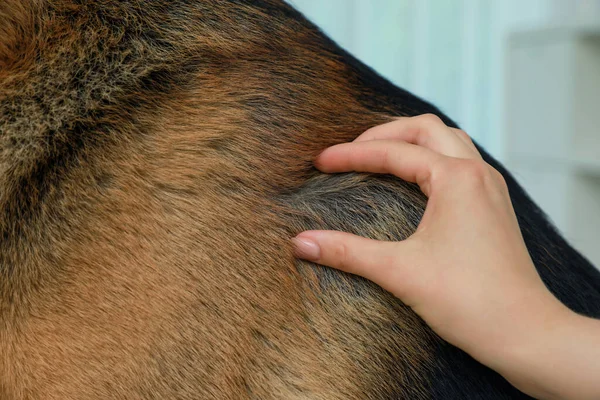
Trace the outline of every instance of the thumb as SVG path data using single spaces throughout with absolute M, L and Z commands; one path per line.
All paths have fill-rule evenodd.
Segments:
M 306 231 L 292 239 L 296 256 L 300 258 L 364 277 L 389 290 L 390 279 L 397 275 L 396 269 L 399 267 L 396 262 L 399 243 L 379 241 L 365 238 L 347 233 L 334 231 Z

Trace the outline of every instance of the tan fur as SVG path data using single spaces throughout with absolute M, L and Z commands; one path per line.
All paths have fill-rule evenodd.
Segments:
M 311 160 L 326 146 L 352 139 L 365 129 L 390 118 L 364 108 L 349 68 L 323 49 L 316 32 L 282 17 L 269 28 L 257 23 L 266 18 L 258 8 L 225 2 L 185 6 L 172 2 L 184 17 L 152 5 L 166 2 L 56 1 L 42 3 L 10 1 L 0 6 L 0 203 L 2 212 L 0 252 L 0 398 L 5 399 L 98 399 L 110 398 L 251 399 L 349 399 L 382 398 L 400 388 L 412 396 L 426 393 L 416 377 L 431 357 L 432 336 L 417 317 L 388 294 L 364 281 L 293 260 L 288 238 L 304 229 L 318 227 L 345 229 L 380 239 L 407 237 L 414 229 L 425 201 L 415 188 L 394 180 L 353 174 L 335 178 L 322 176 L 311 167 Z M 405 204 L 394 203 L 392 194 L 377 198 L 367 195 L 373 186 L 407 200 Z M 402 374 L 389 366 L 399 358 L 407 361 Z M 331 209 L 330 197 L 344 199 L 340 210 Z M 356 219 L 341 218 L 339 213 L 352 213 L 356 206 Z M 373 210 L 362 218 L 359 209 L 366 207 Z M 149 32 L 161 38 L 157 41 L 143 36 Z

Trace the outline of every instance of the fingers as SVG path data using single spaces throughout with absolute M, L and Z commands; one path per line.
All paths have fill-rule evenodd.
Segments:
M 344 143 L 328 148 L 319 155 L 315 161 L 315 165 L 323 172 L 330 173 L 353 171 L 379 173 L 389 173 L 407 181 L 417 183 L 425 194 L 429 195 L 429 179 L 438 161 L 442 160 L 442 156 L 429 149 L 405 142 L 393 140 L 371 140 L 373 141 Z
M 397 268 L 393 261 L 398 243 L 376 241 L 347 233 L 332 231 L 305 231 L 292 240 L 296 256 L 310 261 L 365 277 L 384 287 L 389 278 L 392 269 Z
M 446 126 L 440 118 L 432 114 L 426 114 L 420 116 L 404 118 L 399 118 L 391 122 L 377 126 L 368 130 L 357 138 L 354 142 L 361 142 L 373 140 L 400 140 L 428 148 L 439 153 L 449 156 L 461 158 L 479 158 L 480 156 L 478 152 L 468 136 L 465 132 Z

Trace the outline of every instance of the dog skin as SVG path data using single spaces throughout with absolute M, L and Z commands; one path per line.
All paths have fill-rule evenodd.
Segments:
M 412 311 L 388 293 L 364 279 L 294 259 L 289 239 L 305 229 L 338 229 L 381 240 L 401 240 L 413 233 L 427 202 L 417 187 L 392 177 L 358 174 L 322 175 L 312 165 L 313 158 L 327 146 L 352 140 L 369 127 L 403 116 L 432 113 L 457 126 L 433 106 L 390 84 L 330 41 L 290 6 L 277 0 L 149 1 L 4 0 L 0 5 L 0 399 L 309 399 L 472 398 L 501 399 L 526 398 L 495 373 L 437 337 Z M 546 284 L 560 300 L 579 313 L 600 318 L 600 274 L 563 240 L 511 176 L 483 151 L 484 159 L 504 173 L 530 254 Z

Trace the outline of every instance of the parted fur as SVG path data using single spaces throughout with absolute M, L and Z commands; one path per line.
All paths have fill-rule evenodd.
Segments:
M 432 113 L 455 125 L 432 106 L 387 82 L 335 45 L 290 6 L 277 0 L 129 0 L 4 0 L 0 5 L 0 399 L 268 399 L 525 398 L 497 375 L 438 338 L 403 303 L 364 279 L 294 260 L 288 238 L 307 228 L 339 229 L 378 239 L 403 239 L 417 228 L 426 200 L 414 186 L 391 177 L 362 174 L 323 175 L 312 168 L 312 159 L 327 146 L 351 140 L 369 127 L 389 120 L 393 116 Z M 600 318 L 600 275 L 562 239 L 504 169 L 485 155 L 506 177 L 528 247 L 543 278 L 557 296 L 574 310 Z

